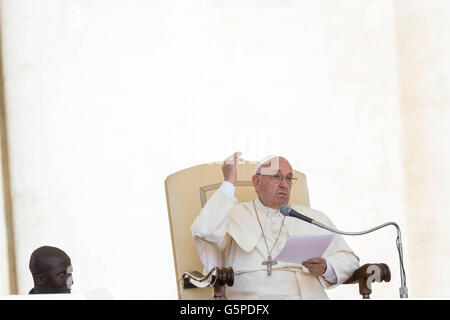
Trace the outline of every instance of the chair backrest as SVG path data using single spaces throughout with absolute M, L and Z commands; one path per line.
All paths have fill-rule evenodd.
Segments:
M 220 163 L 211 163 L 196 166 L 179 171 L 167 177 L 165 181 L 165 186 L 171 234 L 178 293 L 179 299 L 204 300 L 213 298 L 213 288 L 195 289 L 183 289 L 180 280 L 184 271 L 203 271 L 203 265 L 196 250 L 195 242 L 192 236 L 190 228 L 193 222 L 208 199 L 220 186 L 223 181 L 223 176 Z M 235 196 L 240 201 L 248 201 L 254 199 L 256 194 L 251 180 L 258 162 L 246 161 L 237 165 L 237 179 Z M 294 175 L 299 180 L 292 186 L 290 202 L 309 206 L 309 199 L 306 180 L 306 176 L 302 173 L 294 170 Z

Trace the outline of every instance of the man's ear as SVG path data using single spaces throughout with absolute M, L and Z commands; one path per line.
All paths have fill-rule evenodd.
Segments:
M 259 176 L 255 174 L 255 175 L 252 176 L 252 182 L 254 186 L 256 193 L 260 192 L 259 191 Z

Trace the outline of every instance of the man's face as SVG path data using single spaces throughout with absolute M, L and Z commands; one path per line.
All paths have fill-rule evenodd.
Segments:
M 261 175 L 254 175 L 252 179 L 255 189 L 261 201 L 265 206 L 278 209 L 283 205 L 288 204 L 290 196 L 291 187 L 292 185 L 286 181 L 286 177 L 293 177 L 293 172 L 292 167 L 286 159 L 280 157 L 272 160 L 269 165 L 266 165 L 261 168 Z M 283 181 L 278 181 L 272 177 L 274 176 L 283 177 Z
M 73 284 L 72 275 L 73 268 L 72 268 L 70 259 L 52 258 L 49 262 L 50 267 L 48 271 L 43 276 L 43 282 L 41 286 L 41 291 L 49 293 L 70 293 L 72 284 Z

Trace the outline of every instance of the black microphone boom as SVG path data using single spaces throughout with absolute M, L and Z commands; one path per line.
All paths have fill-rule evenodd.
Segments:
M 314 221 L 314 220 L 304 215 L 297 212 L 291 208 L 285 205 L 283 205 L 282 207 L 281 205 L 280 212 L 285 216 L 289 216 L 298 218 L 309 223 L 313 223 Z
M 348 235 L 361 235 L 369 233 L 389 225 L 394 225 L 397 230 L 397 237 L 396 241 L 397 249 L 399 254 L 400 266 L 401 283 L 400 292 L 400 298 L 408 298 L 408 290 L 406 286 L 406 277 L 403 262 L 403 254 L 401 236 L 400 227 L 394 222 L 389 222 L 368 230 L 360 232 L 346 232 L 337 230 L 333 228 L 327 226 L 313 219 L 295 211 L 295 210 L 288 206 L 284 205 L 280 207 L 280 212 L 285 216 L 289 216 L 297 218 L 337 234 Z

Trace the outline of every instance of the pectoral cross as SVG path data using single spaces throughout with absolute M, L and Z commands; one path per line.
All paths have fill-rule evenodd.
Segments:
M 267 275 L 270 276 L 272 271 L 272 265 L 278 264 L 277 263 L 277 261 L 273 260 L 272 259 L 271 255 L 269 255 L 267 259 L 267 260 L 262 262 L 262 265 L 266 265 L 267 269 Z

